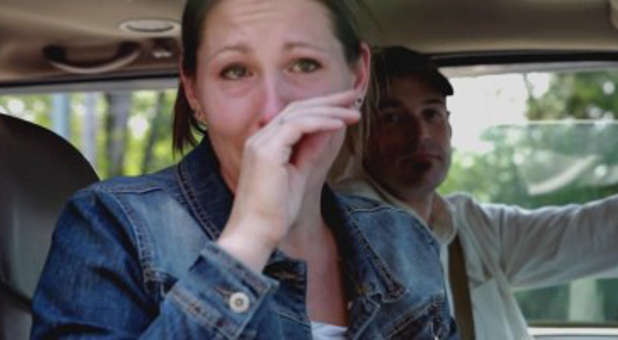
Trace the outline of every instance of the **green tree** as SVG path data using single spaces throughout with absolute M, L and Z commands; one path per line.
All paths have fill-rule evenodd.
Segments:
M 103 179 L 120 175 L 136 175 L 161 169 L 174 163 L 175 159 L 172 149 L 172 126 L 173 108 L 176 92 L 172 89 L 159 91 L 126 91 L 106 93 L 97 93 L 93 96 L 78 92 L 70 94 L 70 142 L 90 159 L 98 174 Z M 0 96 L 0 111 L 35 123 L 51 130 L 53 125 L 51 114 L 53 102 L 51 94 L 35 94 L 33 95 L 8 95 Z M 94 117 L 86 112 L 95 109 Z
M 523 126 L 506 125 L 490 128 L 481 135 L 482 140 L 492 145 L 492 151 L 487 153 L 473 152 L 455 152 L 450 175 L 440 189 L 441 194 L 459 191 L 469 192 L 481 201 L 515 204 L 528 208 L 573 203 L 583 203 L 618 193 L 618 181 L 607 176 L 618 169 L 618 123 L 618 96 L 615 92 L 618 84 L 618 72 L 614 71 L 557 73 L 551 75 L 548 90 L 540 96 L 534 96 L 534 86 L 527 76 L 522 77 L 528 91 L 527 110 L 526 115 L 531 123 Z M 528 319 L 564 320 L 568 318 L 569 285 L 520 292 L 516 294 L 522 310 Z M 598 280 L 597 287 L 604 297 L 603 304 L 604 317 L 608 320 L 618 321 L 618 297 L 615 293 L 618 288 L 618 280 Z
M 618 118 L 618 96 L 616 92 L 618 84 L 618 71 L 599 71 L 597 72 L 557 73 L 552 75 L 549 90 L 539 98 L 529 95 L 527 117 L 531 120 L 563 119 L 568 118 L 581 119 Z

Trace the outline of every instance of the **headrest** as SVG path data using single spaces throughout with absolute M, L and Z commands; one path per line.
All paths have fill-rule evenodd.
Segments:
M 98 180 L 96 173 L 80 152 L 58 135 L 39 126 L 4 114 L 0 114 L 0 283 L 27 298 L 31 298 L 49 250 L 52 232 L 59 214 L 70 195 L 78 189 Z

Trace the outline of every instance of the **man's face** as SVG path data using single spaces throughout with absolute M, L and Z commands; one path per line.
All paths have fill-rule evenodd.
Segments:
M 439 186 L 446 176 L 451 160 L 451 127 L 449 122 L 445 96 L 416 76 L 395 77 L 391 82 L 388 93 L 383 93 L 378 104 L 378 113 L 377 118 L 371 129 L 367 153 L 364 160 L 365 165 L 372 177 L 392 192 L 405 196 L 431 193 Z

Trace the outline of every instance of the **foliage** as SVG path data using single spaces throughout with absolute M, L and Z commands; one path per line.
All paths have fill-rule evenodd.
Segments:
M 531 95 L 528 100 L 528 111 L 527 115 L 530 120 L 563 119 L 567 118 L 584 119 L 618 119 L 618 97 L 616 93 L 618 82 L 618 71 L 609 70 L 594 72 L 562 73 L 553 74 L 549 90 L 538 99 Z
M 439 191 L 444 194 L 456 191 L 470 192 L 481 202 L 496 202 L 519 205 L 528 208 L 586 202 L 618 193 L 618 108 L 618 97 L 615 92 L 618 81 L 618 71 L 604 72 L 552 73 L 548 90 L 538 97 L 533 96 L 532 86 L 524 76 L 529 91 L 526 115 L 531 122 L 524 125 L 506 125 L 488 128 L 480 138 L 491 145 L 490 152 L 455 152 L 449 176 Z M 528 320 L 569 320 L 569 285 L 518 292 L 517 297 L 523 312 Z M 601 308 L 604 320 L 594 320 L 600 322 L 607 320 L 618 321 L 618 298 L 615 293 L 618 288 L 618 279 L 591 281 L 604 298 Z
M 94 109 L 96 113 L 95 124 L 96 134 L 92 137 L 96 146 L 96 157 L 90 160 L 101 178 L 107 178 L 113 175 L 136 175 L 155 171 L 175 163 L 171 146 L 172 113 L 176 92 L 172 90 L 162 91 L 138 91 L 127 94 L 131 96 L 130 106 L 124 108 L 128 114 L 128 126 L 118 134 L 111 133 L 110 128 L 105 122 L 110 118 L 110 96 L 103 93 L 96 93 L 96 101 Z M 53 130 L 52 111 L 53 101 L 51 93 L 37 95 L 12 95 L 0 96 L 0 112 L 5 112 Z M 67 95 L 70 101 L 69 122 L 69 135 L 65 137 L 74 145 L 83 152 L 86 142 L 85 129 L 86 123 L 85 112 L 87 108 L 85 102 L 85 93 L 72 93 Z M 117 144 L 123 150 L 109 150 L 109 141 L 115 138 L 125 142 Z M 117 164 L 109 164 L 113 158 L 110 153 L 121 152 L 121 159 L 117 160 Z M 120 169 L 113 173 L 109 173 L 112 168 Z

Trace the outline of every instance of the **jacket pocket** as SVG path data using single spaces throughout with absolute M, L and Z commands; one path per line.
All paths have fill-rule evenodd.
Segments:
M 406 312 L 399 314 L 402 315 L 395 320 L 387 333 L 387 339 L 415 340 L 436 339 L 447 339 L 451 333 L 452 329 L 452 319 L 450 316 L 446 300 L 443 295 L 432 298 L 428 303 L 420 307 L 415 306 L 414 308 Z

